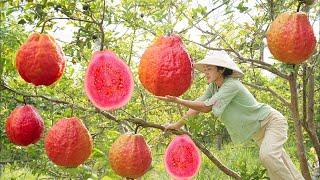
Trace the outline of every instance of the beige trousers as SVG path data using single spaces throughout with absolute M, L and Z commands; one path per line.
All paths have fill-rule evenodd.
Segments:
M 296 169 L 290 158 L 284 150 L 283 146 L 287 139 L 287 135 L 288 125 L 286 120 L 284 116 L 280 112 L 273 110 L 267 117 L 266 119 L 261 122 L 261 128 L 253 135 L 253 139 L 256 141 L 260 148 L 259 157 L 261 161 L 263 166 L 267 169 L 267 173 L 271 180 L 304 180 L 303 176 Z

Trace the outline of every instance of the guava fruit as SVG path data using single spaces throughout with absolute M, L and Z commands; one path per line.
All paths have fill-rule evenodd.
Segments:
M 139 134 L 123 134 L 114 142 L 109 150 L 109 162 L 113 170 L 119 175 L 124 177 L 133 178 L 137 178 L 143 176 L 149 169 L 152 161 L 151 152 L 143 136 Z
M 16 59 L 16 67 L 20 75 L 25 81 L 33 84 L 37 86 L 42 85 L 48 86 L 52 84 L 58 80 L 62 76 L 65 66 L 65 61 L 62 49 L 59 46 L 55 41 L 53 37 L 46 34 L 34 33 L 29 36 L 27 41 L 21 46 L 17 52 Z
M 132 74 L 127 64 L 113 53 L 114 52 L 107 50 L 99 51 L 94 53 L 90 62 L 87 69 L 84 82 L 85 90 L 87 96 L 94 106 L 102 110 L 113 110 L 121 107 L 128 103 L 131 98 L 133 91 L 134 87 L 134 83 Z
M 309 58 L 312 54 L 315 48 L 316 43 L 316 39 L 314 35 L 313 29 L 309 21 L 306 13 L 302 12 L 286 12 L 281 14 L 272 22 L 270 27 L 267 32 L 267 41 L 269 49 L 273 56 L 280 61 L 290 64 L 299 64 L 303 62 Z
M 185 48 L 181 39 L 178 35 L 173 35 L 169 36 L 161 36 L 156 39 L 145 51 L 141 58 L 139 66 L 139 77 L 140 81 L 146 90 L 157 96 L 164 96 L 166 95 L 179 96 L 186 92 L 190 86 L 192 81 L 193 75 L 192 62 L 190 57 Z
M 16 108 L 12 111 L 7 119 L 6 124 L 6 132 L 7 136 L 11 142 L 17 145 L 23 146 L 27 146 L 30 144 L 35 143 L 40 139 L 43 132 L 44 126 L 43 120 L 42 119 L 35 108 L 31 105 L 24 105 Z
M 181 180 L 190 179 L 197 174 L 200 168 L 201 162 L 201 158 L 200 153 L 198 149 L 192 140 L 188 135 L 181 135 L 174 138 L 171 142 L 167 148 L 165 152 L 164 161 L 166 170 L 170 176 L 177 180 Z
M 60 120 L 55 124 L 51 128 L 48 133 L 45 139 L 45 150 L 47 155 L 52 162 L 60 166 L 69 167 L 76 167 L 83 163 L 88 159 L 91 153 L 92 149 L 92 139 L 87 129 L 80 119 L 76 117 L 72 117 L 70 118 L 64 118 Z

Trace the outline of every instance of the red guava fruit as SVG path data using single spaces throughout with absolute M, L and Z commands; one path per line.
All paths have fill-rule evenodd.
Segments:
M 190 57 L 185 48 L 181 39 L 178 35 L 172 35 L 170 36 L 162 36 L 157 38 L 145 51 L 141 58 L 139 66 L 139 78 L 142 84 L 148 91 L 157 96 L 163 96 L 167 95 L 178 96 L 182 95 L 183 93 L 187 91 L 191 84 L 193 75 L 192 62 Z
M 32 33 L 29 37 L 27 41 L 20 48 L 17 53 L 16 58 L 16 67 L 20 75 L 25 81 L 33 84 L 37 86 L 42 85 L 48 86 L 52 84 L 58 80 L 62 76 L 65 66 L 65 61 L 62 49 L 58 45 L 55 41 L 53 37 L 49 35 L 37 33 Z
M 198 149 L 190 137 L 186 135 L 179 135 L 181 136 L 177 136 L 174 140 L 173 139 L 167 148 L 165 152 L 164 161 L 166 170 L 170 176 L 177 180 L 181 180 L 190 179 L 197 174 L 200 168 L 201 162 L 201 158 L 200 153 Z
M 119 175 L 124 177 L 133 178 L 137 178 L 143 176 L 149 169 L 152 161 L 151 152 L 143 136 L 139 134 L 132 135 L 130 134 L 123 134 L 113 143 L 109 151 L 109 162 L 113 170 Z
M 45 150 L 47 155 L 52 162 L 60 166 L 69 167 L 76 167 L 78 166 L 88 159 L 91 153 L 92 149 L 92 138 L 84 124 L 76 116 L 71 118 L 64 118 L 60 120 L 55 124 L 51 128 L 48 133 L 45 139 Z
M 280 61 L 290 64 L 299 64 L 303 62 L 309 58 L 312 54 L 315 48 L 316 43 L 316 39 L 314 35 L 313 29 L 309 21 L 306 13 L 302 12 L 286 12 L 281 14 L 272 22 L 270 27 L 267 32 L 267 39 L 268 47 L 273 56 Z
M 116 56 L 116 54 L 108 50 L 103 51 L 95 52 L 88 66 L 85 77 L 84 85 L 86 94 L 94 106 L 102 110 L 113 110 L 121 107 L 128 103 L 129 100 L 131 99 L 134 87 L 134 83 L 132 74 L 127 64 L 121 59 Z
M 17 107 L 13 110 L 7 119 L 6 124 L 6 132 L 7 136 L 11 142 L 17 145 L 24 146 L 26 146 L 30 144 L 35 143 L 40 139 L 43 132 L 44 126 L 43 120 L 34 107 L 30 105 L 25 105 Z

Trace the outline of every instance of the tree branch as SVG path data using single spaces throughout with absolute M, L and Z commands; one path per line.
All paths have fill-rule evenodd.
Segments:
M 266 63 L 267 62 L 252 59 L 246 58 L 245 58 L 238 52 L 232 48 L 230 44 L 226 41 L 224 37 L 222 37 L 219 33 L 215 33 L 203 30 L 203 29 L 199 27 L 194 24 L 191 24 L 195 27 L 200 31 L 203 33 L 214 36 L 219 36 L 222 40 L 229 48 L 228 49 L 224 49 L 222 50 L 226 50 L 235 54 L 238 58 L 239 59 L 245 62 L 248 62 L 258 64 L 262 66 L 258 66 L 273 73 L 283 78 L 288 80 L 289 78 L 289 76 L 285 74 L 284 74 L 270 64 Z M 212 48 L 208 46 L 200 44 L 201 43 L 195 43 L 207 49 L 212 50 L 218 50 L 221 48 Z M 182 14 L 191 22 L 192 22 L 188 16 L 184 13 Z M 193 42 L 192 40 L 191 42 Z
M 223 6 L 225 4 L 223 3 L 218 6 L 213 8 L 209 11 L 202 17 L 196 22 L 194 23 L 189 27 L 180 31 L 180 32 L 177 33 L 180 34 L 181 34 L 188 30 L 193 28 L 194 26 L 198 24 L 205 18 L 214 11 Z M 173 3 L 176 8 L 178 8 L 177 5 L 176 5 Z
M 102 18 L 99 24 L 99 28 L 101 32 L 101 41 L 100 50 L 101 52 L 104 48 L 104 42 L 105 36 L 103 26 L 104 19 L 105 17 L 106 6 L 106 2 L 107 1 L 103 0 L 103 7 Z
M 133 123 L 142 127 L 149 127 L 159 129 L 163 131 L 165 130 L 165 127 L 151 122 L 148 122 L 142 119 L 138 118 L 131 118 L 119 120 L 110 114 L 104 111 L 102 111 L 96 108 L 95 110 L 87 109 L 65 101 L 54 99 L 41 95 L 30 95 L 23 93 L 19 92 L 8 87 L 8 86 L 1 83 L 0 86 L 9 91 L 23 96 L 26 97 L 39 98 L 44 99 L 51 102 L 56 103 L 64 104 L 70 106 L 80 109 L 84 111 L 93 112 L 101 114 L 107 118 L 118 123 L 120 123 L 124 121 L 127 121 Z M 168 130 L 175 134 L 179 135 L 184 134 L 188 134 L 199 148 L 216 166 L 222 171 L 226 174 L 237 179 L 241 179 L 240 175 L 235 172 L 224 165 L 207 149 L 206 150 L 205 146 L 192 137 L 192 136 L 189 132 L 180 130 Z M 101 131 L 94 135 L 95 136 L 103 132 L 104 131 Z
M 189 132 L 181 130 L 168 130 L 174 134 L 179 135 L 186 134 L 190 136 L 190 137 L 201 151 L 222 171 L 226 174 L 236 179 L 241 179 L 240 175 L 227 167 L 220 162 L 205 146 L 192 136 Z M 139 125 L 143 127 L 150 127 L 162 130 L 163 132 L 165 129 L 163 126 L 156 124 L 144 121 L 143 119 L 135 118 L 131 118 L 129 119 L 125 119 L 125 120 Z
M 265 87 L 256 85 L 246 82 L 241 82 L 246 85 L 247 85 L 256 89 L 258 89 L 266 91 L 270 93 L 277 98 L 286 106 L 289 108 L 291 107 L 290 103 L 283 97 L 270 88 L 269 87 Z
M 44 21 L 42 26 L 41 33 L 42 33 L 44 32 L 45 24 L 50 21 L 52 20 L 59 19 L 71 20 L 85 22 L 89 23 L 98 24 L 94 21 L 92 21 L 81 19 L 76 18 L 72 17 L 52 17 L 54 18 L 50 18 Z
M 50 98 L 43 95 L 32 95 L 16 91 L 4 84 L 0 84 L 0 86 L 7 90 L 19 95 L 21 95 L 25 97 L 36 98 L 44 99 L 45 100 L 55 103 L 67 105 L 69 107 L 73 107 L 77 109 L 84 110 L 82 111 L 96 112 L 101 114 L 107 118 L 114 121 L 118 122 L 118 121 L 114 116 L 107 112 L 103 111 L 100 110 L 96 108 L 97 109 L 93 109 L 95 110 L 85 108 L 69 102 L 57 99 Z
M 9 160 L 7 161 L 0 161 L 0 164 L 8 164 L 18 162 L 30 162 L 34 160 Z

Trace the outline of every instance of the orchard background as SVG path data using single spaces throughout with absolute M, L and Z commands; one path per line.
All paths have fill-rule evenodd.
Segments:
M 22 1 L 16 0 L 0 1 L 0 179 L 38 179 L 65 178 L 78 179 L 121 179 L 112 170 L 108 162 L 107 154 L 111 145 L 120 134 L 134 131 L 138 126 L 138 131 L 144 136 L 152 151 L 152 167 L 141 179 L 170 179 L 164 168 L 163 160 L 164 150 L 178 131 L 164 134 L 162 125 L 179 120 L 186 109 L 160 101 L 143 88 L 138 78 L 137 69 L 141 55 L 151 42 L 160 35 L 177 34 L 181 36 L 188 51 L 194 62 L 201 60 L 209 50 L 225 50 L 239 63 L 246 76 L 242 80 L 260 102 L 269 104 L 280 111 L 287 117 L 289 126 L 289 138 L 285 147 L 296 165 L 307 179 L 319 177 L 319 166 L 320 146 L 319 141 L 320 107 L 319 41 L 319 18 L 320 2 L 315 2 L 312 6 L 300 5 L 300 11 L 307 12 L 317 40 L 316 50 L 307 61 L 294 67 L 275 60 L 268 50 L 266 42 L 266 32 L 270 24 L 281 12 L 296 11 L 300 1 L 294 0 L 177 0 L 126 0 L 120 1 L 94 0 L 56 0 Z M 48 159 L 44 151 L 43 138 L 36 144 L 25 147 L 16 146 L 7 139 L 5 131 L 5 122 L 11 111 L 25 102 L 37 108 L 45 123 L 45 133 L 60 118 L 76 116 L 82 120 L 92 135 L 94 144 L 93 151 L 89 159 L 77 168 L 62 168 L 55 165 Z M 221 122 L 210 114 L 201 114 L 189 120 L 185 129 L 189 131 L 202 153 L 202 162 L 200 171 L 194 179 L 227 179 L 232 177 L 246 179 L 263 179 L 267 174 L 258 159 L 258 149 L 253 141 L 240 145 L 233 144 Z M 84 92 L 83 83 L 85 71 L 92 54 L 101 49 L 111 49 L 129 65 L 134 76 L 135 86 L 133 97 L 125 107 L 111 112 L 98 110 L 90 102 Z M 42 32 L 52 35 L 63 49 L 66 59 L 66 68 L 62 78 L 55 84 L 47 87 L 43 86 L 36 87 L 27 83 L 20 77 L 15 68 L 15 56 L 18 49 L 32 32 Z M 186 99 L 194 99 L 202 94 L 206 87 L 206 80 L 196 70 L 191 88 L 182 97 Z

